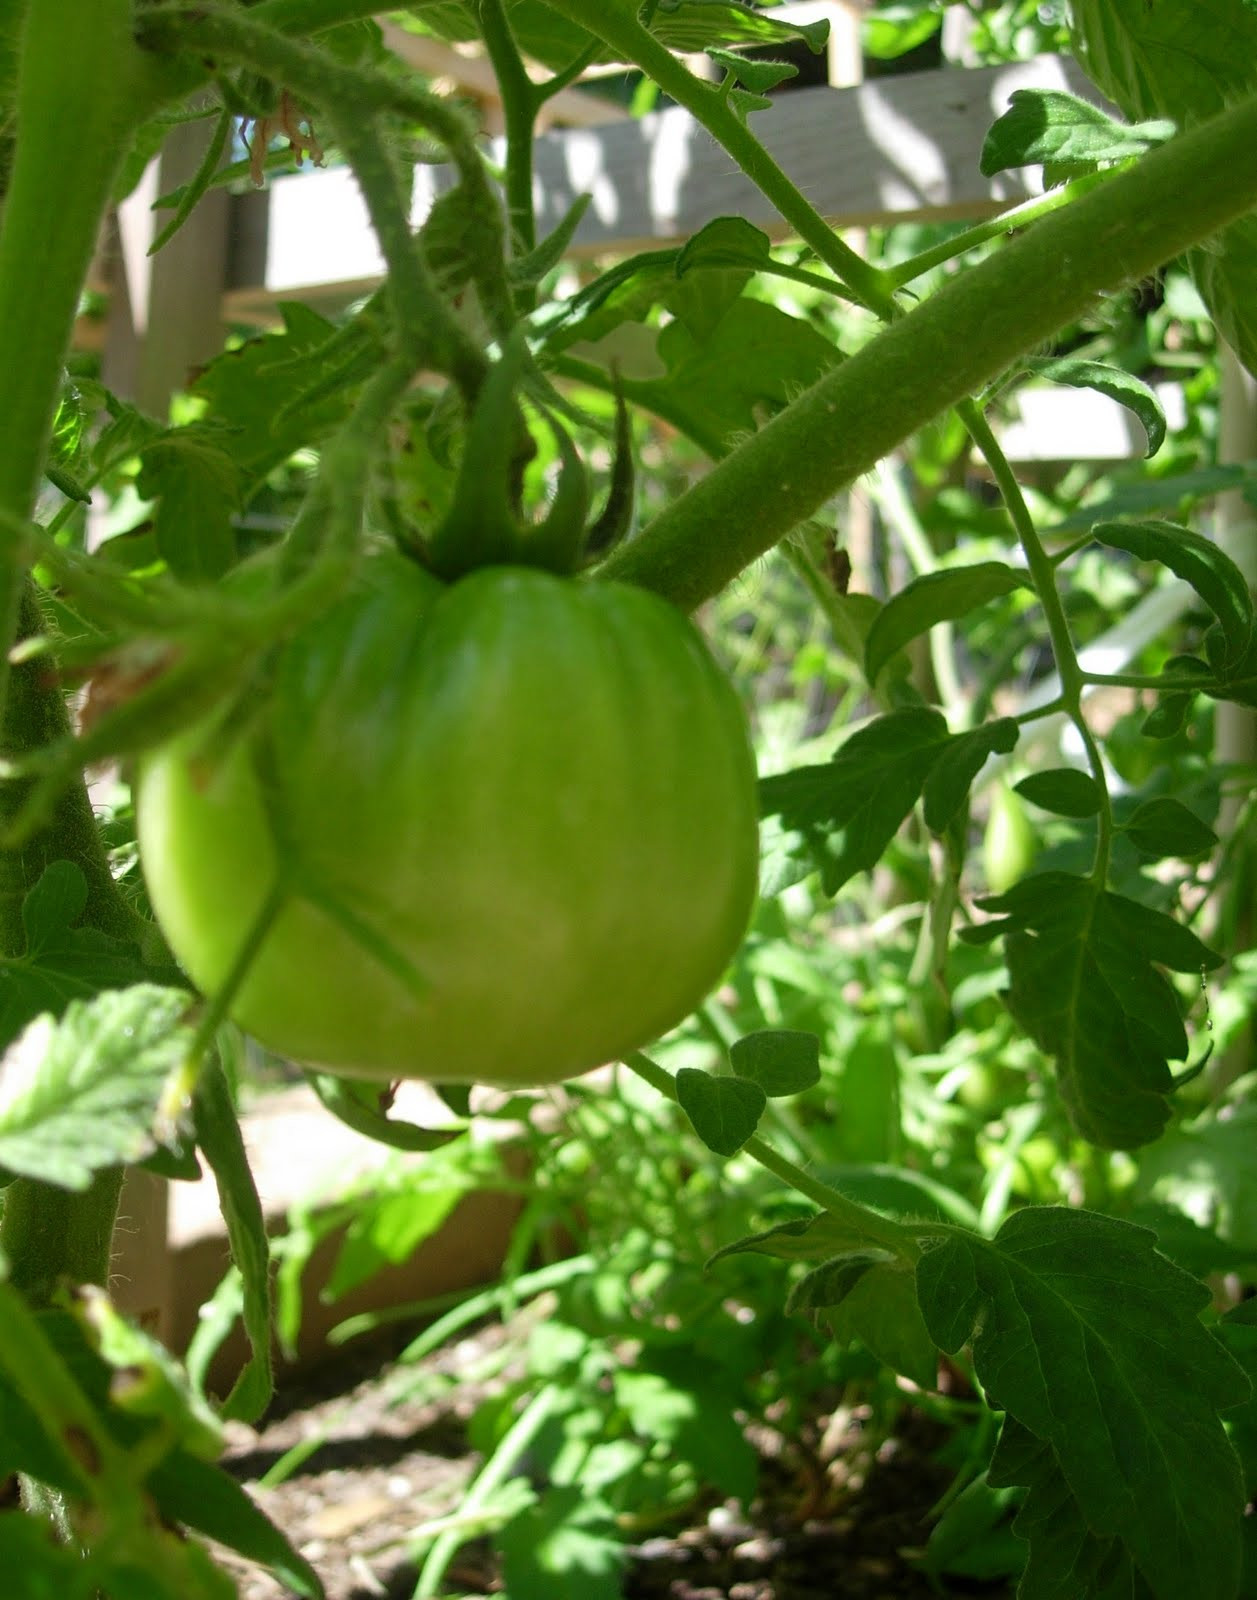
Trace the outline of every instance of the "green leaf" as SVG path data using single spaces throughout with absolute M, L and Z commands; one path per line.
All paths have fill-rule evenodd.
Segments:
M 774 88 L 798 75 L 799 68 L 788 61 L 774 61 L 742 56 L 736 53 L 717 48 L 709 48 L 706 55 L 734 81 L 743 85 L 755 95 L 765 95 Z
M 794 23 L 735 0 L 659 0 L 650 20 L 651 32 L 672 51 L 695 53 L 725 45 L 770 46 L 801 38 L 815 54 L 824 49 L 829 27 L 827 22 Z M 584 29 L 553 12 L 542 0 L 511 0 L 508 15 L 518 46 L 527 55 L 558 71 L 565 67 L 593 41 Z M 413 27 L 448 40 L 468 42 L 481 38 L 475 8 L 465 0 L 412 0 L 409 10 Z M 636 14 L 639 9 L 634 0 L 608 0 L 609 6 Z M 615 53 L 605 47 L 592 58 L 600 63 L 615 60 Z
M 1257 490 L 1257 467 L 1234 464 L 1202 468 L 1158 478 L 1139 472 L 1113 488 L 1100 499 L 1084 505 L 1045 530 L 1055 538 L 1069 533 L 1090 531 L 1097 521 L 1120 517 L 1142 517 L 1154 512 L 1171 510 L 1180 513 L 1192 504 L 1229 490 L 1247 494 Z
M 1013 1214 L 992 1241 L 958 1233 L 924 1253 L 916 1271 L 921 1304 L 929 1334 L 950 1354 L 972 1341 L 975 1369 L 991 1405 L 1004 1410 L 1051 1455 L 1093 1538 L 1123 1544 L 1156 1596 L 1176 1600 L 1185 1594 L 1233 1595 L 1238 1584 L 1243 1486 L 1238 1462 L 1217 1413 L 1245 1401 L 1249 1387 L 1241 1370 L 1198 1318 L 1210 1295 L 1202 1285 L 1155 1253 L 1155 1235 L 1121 1221 L 1077 1210 L 1032 1207 Z M 1007 1459 L 991 1481 L 1040 1482 Z
M 1074 768 L 1055 768 L 1032 774 L 1015 785 L 1015 790 L 1031 803 L 1045 810 L 1070 818 L 1084 818 L 1096 815 L 1102 807 L 1102 792 L 1093 777 Z
M 332 1075 L 308 1072 L 307 1077 L 323 1105 L 337 1118 L 358 1133 L 390 1147 L 407 1151 L 425 1151 L 440 1147 L 459 1137 L 462 1129 L 427 1129 L 405 1121 L 392 1119 L 387 1114 L 387 1102 L 390 1097 L 387 1087 L 358 1080 L 349 1080 Z
M 249 1164 L 227 1080 L 217 1056 L 208 1062 L 197 1086 L 193 1110 L 197 1142 L 213 1172 L 233 1261 L 240 1272 L 243 1289 L 243 1321 L 251 1353 L 222 1406 L 223 1416 L 253 1422 L 265 1411 L 273 1392 L 272 1349 L 272 1317 L 269 1246 L 264 1215 Z
M 915 3 L 884 3 L 874 11 L 865 13 L 862 23 L 862 43 L 865 54 L 880 60 L 894 59 L 918 47 L 938 32 L 942 22 L 941 12 L 932 6 L 927 8 Z
M 882 1262 L 871 1265 L 836 1306 L 823 1311 L 822 1318 L 836 1340 L 859 1339 L 875 1357 L 925 1390 L 934 1389 L 938 1380 L 938 1350 L 927 1328 L 918 1303 L 914 1274 L 899 1263 Z
M 1070 9 L 1083 70 L 1131 117 L 1168 117 L 1184 127 L 1201 122 L 1257 90 L 1257 9 L 1247 0 L 1211 0 L 1206 7 L 1187 0 L 1160 0 L 1154 7 L 1141 0 L 1076 0 Z M 1250 371 L 1257 371 L 1257 218 L 1248 215 L 1188 255 L 1199 290 L 1221 330 Z
M 873 1241 L 865 1234 L 827 1212 L 819 1212 L 814 1217 L 792 1220 L 724 1247 L 710 1258 L 709 1265 L 725 1256 L 743 1253 L 760 1253 L 788 1261 L 826 1261 L 839 1254 L 865 1251 Z
M 949 739 L 925 780 L 922 793 L 924 821 L 931 832 L 940 835 L 946 831 L 965 803 L 974 779 L 993 753 L 1008 754 L 1015 748 L 1021 730 L 1013 718 L 1000 718 Z
M 669 293 L 668 302 L 677 315 L 658 335 L 656 349 L 667 371 L 667 378 L 624 383 L 625 396 L 665 415 L 713 456 L 723 455 L 738 435 L 754 430 L 840 361 L 841 353 L 817 328 L 764 302 L 739 296 L 718 319 L 698 328 L 678 298 L 682 292 L 695 294 L 694 303 L 712 315 L 709 272 L 695 290 L 688 275 Z
M 894 1259 L 885 1249 L 867 1248 L 856 1252 L 846 1252 L 807 1273 L 795 1282 L 787 1298 L 785 1309 L 788 1315 L 809 1315 L 825 1307 L 838 1307 L 872 1267 L 890 1262 Z
M 352 325 L 343 331 L 308 308 L 295 304 L 282 305 L 283 331 L 251 339 L 211 361 L 194 382 L 191 393 L 206 404 L 208 416 L 233 430 L 231 455 L 242 476 L 238 489 L 246 499 L 270 472 L 299 449 L 313 446 L 346 417 L 359 385 L 377 362 L 369 302 Z
M 1019 1600 L 1152 1600 L 1153 1593 L 1136 1568 L 1128 1548 L 1119 1538 L 1096 1538 L 1078 1501 L 1072 1495 L 1051 1448 L 1037 1440 L 1010 1417 L 1006 1417 L 988 1473 L 988 1481 L 995 1490 L 1024 1486 L 1026 1492 L 1012 1529 L 1031 1548 L 1018 1588 Z
M 742 1037 L 731 1046 L 729 1056 L 732 1068 L 737 1077 L 757 1083 L 767 1097 L 788 1096 L 804 1092 L 820 1082 L 820 1042 L 815 1034 L 796 1030 L 766 1028 Z
M 1021 588 L 1033 588 L 1026 574 L 1000 562 L 984 562 L 931 573 L 914 579 L 888 601 L 874 620 L 865 645 L 865 671 L 868 684 L 873 685 L 885 665 L 899 649 L 938 623 L 963 617 L 985 604 Z
M 1125 550 L 1139 559 L 1158 562 L 1189 583 L 1217 618 L 1225 645 L 1222 666 L 1231 666 L 1241 661 L 1253 639 L 1254 614 L 1252 598 L 1244 574 L 1215 542 L 1191 530 L 1166 521 L 1149 521 L 1140 523 L 1102 522 L 1092 528 L 1093 537 L 1104 546 Z
M 1218 837 L 1211 828 L 1180 802 L 1170 797 L 1159 797 L 1141 804 L 1120 829 L 1141 852 L 1156 858 L 1172 857 L 1188 860 L 1210 853 L 1218 844 Z
M 188 1005 L 187 993 L 146 984 L 103 993 L 90 1001 L 72 1001 L 59 1023 L 50 1014 L 37 1017 L 8 1049 L 0 1065 L 0 1167 L 74 1191 L 87 1188 L 98 1169 L 136 1162 L 154 1149 L 153 1121 L 166 1079 L 185 1059 L 191 1033 L 183 1021 Z
M 623 1591 L 621 1576 L 627 1553 L 617 1531 L 614 1514 L 605 1503 L 586 1494 L 578 1484 L 549 1487 L 539 1500 L 516 1514 L 493 1537 L 502 1554 L 503 1574 L 508 1594 L 522 1600 L 560 1594 L 573 1600 L 618 1600 Z
M 1030 370 L 1040 377 L 1066 386 L 1090 388 L 1118 402 L 1137 416 L 1147 435 L 1146 457 L 1155 455 L 1165 440 L 1166 420 L 1162 405 L 1154 390 L 1141 379 L 1117 367 L 1101 362 L 1068 357 L 1045 360 L 1035 360 L 1029 363 Z
M 703 1142 L 716 1153 L 726 1157 L 736 1154 L 754 1133 L 768 1100 L 758 1084 L 736 1077 L 714 1077 L 705 1072 L 690 1068 L 678 1070 L 675 1081 L 678 1101 Z
M 703 227 L 675 252 L 675 274 L 680 277 L 699 269 L 738 269 L 751 273 L 761 271 L 771 260 L 771 242 L 768 236 L 744 218 L 737 216 L 727 216 L 714 219 Z
M 361 1200 L 346 1232 L 323 1294 L 328 1301 L 334 1301 L 363 1283 L 385 1266 L 401 1264 L 439 1230 L 466 1194 L 469 1181 L 452 1173 L 445 1175 L 438 1166 L 402 1189 Z
M 223 1449 L 223 1435 L 218 1420 L 206 1402 L 193 1392 L 182 1367 L 163 1345 L 117 1313 L 104 1290 L 88 1285 L 81 1288 L 73 1310 L 87 1334 L 90 1343 L 112 1371 L 110 1401 L 118 1410 L 160 1425 L 171 1440 L 201 1460 L 215 1461 Z
M 189 581 L 218 579 L 236 560 L 236 542 L 232 519 L 241 505 L 241 471 L 228 447 L 229 437 L 221 427 L 206 423 L 195 423 L 169 431 L 145 450 L 136 488 L 143 499 L 157 499 L 154 533 L 158 551 L 176 577 Z
M 1064 91 L 1044 89 L 1020 89 L 1010 94 L 1009 109 L 991 126 L 982 148 L 979 167 L 985 176 L 1025 165 L 1066 163 L 1092 169 L 1101 164 L 1133 158 L 1174 135 L 1175 123 L 1161 119 L 1133 125 L 1122 123 L 1097 106 Z
M 104 989 L 121 988 L 154 975 L 142 963 L 138 949 L 93 929 L 75 927 L 87 907 L 87 882 L 80 868 L 67 860 L 51 863 L 28 893 L 21 912 L 28 945 L 21 956 L 0 960 L 0 1042 L 7 1043 L 31 1020 L 44 1012 L 59 1017 L 71 1000 L 88 998 Z
M 323 1585 L 309 1562 L 295 1550 L 287 1538 L 254 1503 L 244 1489 L 220 1468 L 180 1451 L 171 1452 L 147 1478 L 147 1486 L 158 1509 L 169 1519 L 204 1535 L 268 1570 L 302 1600 L 323 1600 Z
M 1003 919 L 971 930 L 970 943 L 1003 935 L 1010 980 L 1005 1000 L 1014 1017 L 1043 1051 L 1055 1059 L 1063 1099 L 1081 1136 L 1107 1148 L 1132 1149 L 1157 1137 L 1168 1120 L 1173 1081 L 1167 1061 L 1187 1058 L 1188 1042 L 1175 992 L 1157 967 L 1195 973 L 1216 968 L 1222 959 L 1172 918 L 1080 878 L 1051 871 L 1024 879 L 1005 895 L 978 902 L 982 909 L 1002 914 Z
M 784 826 L 802 834 L 821 871 L 824 892 L 833 894 L 856 873 L 873 867 L 919 797 L 926 778 L 950 737 L 942 714 L 928 708 L 913 708 L 881 717 L 847 739 L 829 764 L 805 767 L 760 781 L 761 812 L 766 816 L 780 816 Z

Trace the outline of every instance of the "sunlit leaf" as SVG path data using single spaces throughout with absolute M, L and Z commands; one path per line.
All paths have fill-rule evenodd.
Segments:
M 1027 1208 L 1011 1216 L 992 1241 L 958 1233 L 926 1251 L 917 1268 L 918 1286 L 927 1327 L 941 1349 L 955 1353 L 972 1340 L 975 1369 L 990 1403 L 1016 1419 L 1025 1445 L 1020 1463 L 1007 1458 L 991 1481 L 1042 1483 L 1045 1474 L 1058 1470 L 1062 1485 L 1077 1504 L 1089 1537 L 1122 1543 L 1156 1596 L 1174 1600 L 1186 1593 L 1233 1595 L 1238 1581 L 1243 1484 L 1240 1468 L 1217 1413 L 1244 1401 L 1250 1389 L 1242 1372 L 1198 1317 L 1210 1297 L 1205 1287 L 1155 1253 L 1154 1234 L 1115 1219 L 1064 1208 Z

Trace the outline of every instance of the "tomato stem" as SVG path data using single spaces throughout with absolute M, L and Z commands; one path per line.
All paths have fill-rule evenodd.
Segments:
M 914 1230 L 852 1201 L 838 1191 L 814 1178 L 758 1136 L 753 1134 L 740 1149 L 766 1169 L 869 1240 L 883 1246 L 905 1261 L 914 1262 L 920 1256 Z M 668 1099 L 677 1102 L 675 1081 L 667 1071 L 641 1052 L 634 1052 L 623 1057 L 626 1066 Z
M 918 307 L 897 320 L 726 457 L 602 567 L 600 576 L 643 584 L 690 610 L 708 598 L 916 430 L 978 390 L 1023 354 L 1090 310 L 1097 296 L 1138 278 L 1248 210 L 1257 198 L 1257 104 L 1255 98 L 1162 146 L 1110 182 L 1043 220 L 998 253 L 956 277 Z

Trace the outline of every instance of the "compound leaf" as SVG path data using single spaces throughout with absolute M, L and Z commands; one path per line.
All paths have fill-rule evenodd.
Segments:
M 975 1368 L 991 1403 L 1020 1424 L 991 1480 L 1050 1486 L 1053 1464 L 1090 1536 L 1123 1546 L 1157 1600 L 1175 1600 L 1185 1593 L 1233 1596 L 1239 1579 L 1243 1484 L 1239 1463 L 1217 1414 L 1247 1399 L 1248 1380 L 1220 1343 L 1198 1320 L 1209 1291 L 1155 1252 L 1155 1234 L 1120 1220 L 1063 1208 L 1028 1208 L 1014 1214 L 991 1241 L 958 1232 L 925 1253 L 916 1269 L 921 1306 L 932 1339 L 950 1354 L 972 1340 Z M 1036 1595 L 1093 1593 L 1074 1584 L 1067 1589 L 1037 1588 Z M 1041 1446 L 1055 1459 L 1040 1467 Z
M 832 895 L 855 874 L 873 867 L 919 797 L 927 777 L 950 737 L 944 717 L 932 708 L 913 708 L 881 717 L 847 739 L 828 764 L 805 767 L 760 782 L 761 812 L 780 816 L 785 827 L 802 835 L 820 870 L 824 890 Z
M 1221 958 L 1172 918 L 1120 895 L 1098 889 L 1090 880 L 1050 871 L 1025 878 L 1004 895 L 979 902 L 983 909 L 1002 914 L 1002 920 L 973 929 L 970 938 L 976 942 L 1003 935 L 1010 980 L 1004 999 L 1015 1018 L 1040 1048 L 1055 1059 L 1062 1097 L 1081 1136 L 1107 1148 L 1133 1148 L 1155 1139 L 1167 1122 L 1173 1083 L 1167 1060 L 1187 1057 L 1188 1041 L 1175 992 L 1157 967 L 1196 973 L 1219 966 Z
M 0 1060 L 0 1167 L 71 1190 L 84 1190 L 100 1168 L 137 1162 L 154 1149 L 153 1121 L 166 1078 L 184 1062 L 192 1033 L 183 1021 L 189 1000 L 184 991 L 144 984 L 100 994 L 90 1001 L 72 1001 L 59 1022 L 47 1013 L 32 1021 Z
M 79 866 L 69 861 L 55 861 L 46 868 L 23 902 L 22 917 L 27 946 L 23 955 L 0 960 L 0 1043 L 12 1040 L 29 1021 L 44 1013 L 59 1017 L 71 1000 L 88 998 L 104 989 L 121 988 L 154 975 L 141 962 L 138 948 L 93 929 L 76 927 L 87 905 L 87 882 Z

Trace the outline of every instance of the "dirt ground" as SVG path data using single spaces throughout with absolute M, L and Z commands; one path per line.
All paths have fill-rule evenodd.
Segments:
M 479 1462 L 467 1444 L 465 1425 L 481 1395 L 460 1382 L 454 1399 L 396 1399 L 401 1372 L 377 1354 L 348 1358 L 316 1379 L 282 1389 L 267 1421 L 257 1430 L 233 1424 L 226 1464 L 319 1572 L 330 1600 L 411 1600 L 418 1569 L 410 1541 L 425 1521 L 455 1512 Z M 858 1414 L 830 1460 L 825 1486 L 802 1484 L 764 1441 L 760 1496 L 748 1509 L 716 1502 L 698 1509 L 688 1523 L 631 1545 L 622 1585 L 625 1600 L 922 1600 L 946 1595 L 1008 1600 L 1004 1583 L 936 1586 L 913 1564 L 906 1553 L 922 1548 L 929 1531 L 923 1517 L 950 1480 L 932 1456 L 939 1439 L 931 1424 L 909 1414 L 900 1433 L 869 1459 L 861 1447 Z M 448 1569 L 445 1594 L 505 1594 L 498 1564 L 487 1540 L 466 1545 Z M 289 1592 L 269 1575 L 224 1556 L 239 1584 L 241 1600 L 278 1600 Z M 430 1360 L 455 1369 L 480 1357 L 492 1329 Z M 297 1446 L 309 1452 L 281 1482 L 269 1487 L 259 1481 Z

